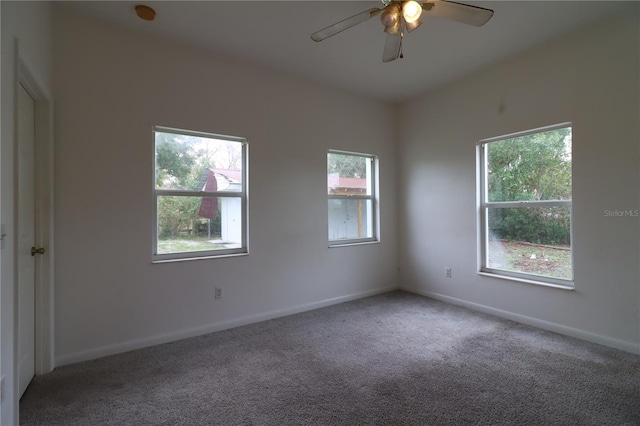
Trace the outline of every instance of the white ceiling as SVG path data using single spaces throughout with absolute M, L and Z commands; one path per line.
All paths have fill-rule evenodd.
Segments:
M 406 36 L 403 43 L 404 58 L 387 64 L 381 61 L 385 38 L 381 23 L 377 17 L 317 44 L 309 38 L 311 33 L 369 8 L 383 6 L 380 1 L 140 1 L 135 2 L 121 1 L 75 1 L 59 5 L 117 25 L 150 33 L 200 46 L 215 52 L 372 97 L 389 101 L 404 100 L 486 66 L 516 52 L 597 20 L 609 18 L 611 14 L 636 13 L 633 2 L 591 1 L 470 1 L 465 3 L 493 9 L 496 13 L 484 27 L 474 27 L 434 17 L 424 17 L 422 26 Z M 135 15 L 134 6 L 141 3 L 154 7 L 157 14 L 154 22 L 143 21 Z

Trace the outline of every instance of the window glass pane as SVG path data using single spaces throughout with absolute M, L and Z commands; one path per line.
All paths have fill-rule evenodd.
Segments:
M 372 195 L 371 176 L 372 158 L 368 157 L 335 153 L 328 153 L 328 168 L 327 172 L 328 194 L 347 195 Z
M 572 191 L 571 186 L 572 163 L 571 158 L 571 127 L 557 129 L 486 143 L 486 179 L 488 192 L 486 200 L 490 202 L 511 201 L 556 200 L 570 200 Z
M 243 162 L 242 153 L 242 143 L 227 140 L 196 136 L 184 135 L 155 131 L 155 189 L 173 190 L 208 191 L 219 191 L 240 192 L 242 188 L 242 166 Z
M 373 204 L 371 200 L 345 199 L 328 199 L 328 205 L 329 227 L 329 240 L 335 240 L 365 238 L 373 238 L 372 208 Z
M 157 207 L 158 215 L 157 219 L 158 235 L 157 254 L 162 254 L 230 249 L 242 247 L 242 200 L 238 197 L 208 197 L 186 196 L 158 196 Z
M 565 207 L 524 207 L 522 208 L 489 208 L 487 212 L 487 220 L 488 234 L 486 263 L 489 268 L 533 274 L 571 280 L 572 276 L 570 230 L 570 209 Z

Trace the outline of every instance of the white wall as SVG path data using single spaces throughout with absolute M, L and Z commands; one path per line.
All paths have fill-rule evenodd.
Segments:
M 0 360 L 0 374 L 5 376 L 7 396 L 0 405 L 0 424 L 16 424 L 18 415 L 17 380 L 15 380 L 15 306 L 16 300 L 14 270 L 14 187 L 15 95 L 17 88 L 18 74 L 22 62 L 21 72 L 27 72 L 38 87 L 45 95 L 49 95 L 52 87 L 51 58 L 51 5 L 43 2 L 14 2 L 0 1 L 1 13 L 1 146 L 0 152 L 1 170 L 0 222 L 6 225 L 5 249 L 0 252 L 1 259 L 0 324 L 1 343 Z
M 400 198 L 401 284 L 403 288 L 627 350 L 640 353 L 639 217 L 605 217 L 604 210 L 638 209 L 640 188 L 639 145 L 640 138 L 639 81 L 640 26 L 636 15 L 591 27 L 518 55 L 473 76 L 402 105 L 400 112 L 399 188 L 403 189 Z M 482 139 L 568 121 L 573 123 L 573 242 L 575 273 L 575 292 L 485 277 L 477 275 L 476 224 L 476 142 Z M 453 278 L 444 278 L 445 265 L 453 268 Z
M 56 94 L 55 202 L 56 261 L 56 352 L 59 365 L 269 317 L 397 287 L 395 129 L 390 106 L 298 80 L 254 66 L 245 65 L 215 54 L 98 23 L 73 14 L 57 4 L 54 8 L 54 82 Z M 151 264 L 153 156 L 152 124 L 245 137 L 249 140 L 249 234 L 250 252 L 249 256 L 159 264 Z M 328 148 L 376 154 L 380 159 L 382 243 L 329 249 L 327 245 L 326 156 Z M 214 301 L 214 286 L 224 287 L 224 299 Z

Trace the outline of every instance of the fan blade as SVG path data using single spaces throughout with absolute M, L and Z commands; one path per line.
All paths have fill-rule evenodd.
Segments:
M 382 61 L 385 63 L 390 62 L 396 59 L 400 56 L 402 39 L 402 36 L 396 35 L 388 34 L 386 40 L 384 48 Z
M 427 15 L 439 17 L 467 24 L 477 26 L 483 26 L 493 15 L 495 11 L 492 10 L 465 4 L 442 0 L 431 0 L 423 4 L 423 10 Z
M 381 12 L 384 8 L 380 9 L 374 8 L 370 9 L 350 17 L 312 34 L 311 39 L 317 42 L 321 41 L 367 20 Z

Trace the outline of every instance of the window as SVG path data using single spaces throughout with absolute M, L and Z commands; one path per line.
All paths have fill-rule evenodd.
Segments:
M 572 129 L 569 123 L 481 141 L 478 148 L 479 174 L 480 271 L 497 275 L 568 287 L 573 287 L 573 275 L 571 241 L 572 189 Z
M 155 207 L 153 261 L 217 256 L 243 253 L 247 253 L 247 141 L 242 138 L 156 127 L 154 131 L 155 145 L 155 166 L 154 187 Z
M 377 208 L 376 201 L 377 161 L 376 156 L 334 151 L 329 151 L 327 158 L 328 214 L 328 235 L 330 246 L 377 241 Z

